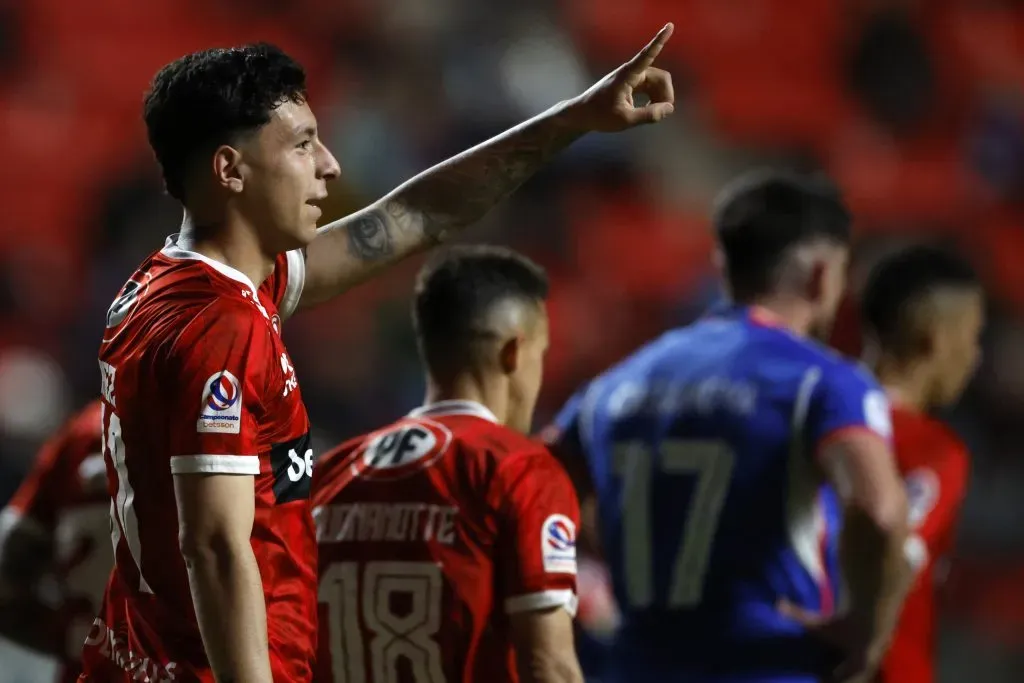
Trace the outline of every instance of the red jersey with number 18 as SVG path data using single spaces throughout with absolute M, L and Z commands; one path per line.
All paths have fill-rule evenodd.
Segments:
M 575 493 L 565 471 L 545 447 L 501 425 L 482 404 L 448 400 L 418 410 L 389 427 L 351 441 L 321 458 L 314 476 L 312 501 L 320 551 L 320 636 L 315 681 L 326 683 L 474 683 L 505 683 L 518 681 L 507 614 L 562 606 L 575 613 L 576 563 L 575 538 L 579 515 Z
M 145 261 L 111 306 L 100 354 L 105 455 L 112 502 L 115 563 L 101 612 L 84 644 L 82 681 L 213 681 L 193 607 L 186 567 L 180 553 L 173 476 L 214 473 L 254 476 L 256 501 L 251 541 L 261 575 L 266 605 L 271 665 L 275 681 L 309 681 L 316 636 L 316 545 L 308 503 L 312 466 L 308 420 L 290 360 L 279 335 L 281 319 L 293 311 L 303 288 L 304 262 L 300 252 L 279 255 L 273 273 L 258 290 L 244 274 L 182 247 L 173 236 L 164 248 Z

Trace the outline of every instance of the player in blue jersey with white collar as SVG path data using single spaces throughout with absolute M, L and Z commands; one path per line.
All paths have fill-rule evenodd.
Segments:
M 621 627 L 610 653 L 611 681 L 711 683 L 809 683 L 871 674 L 884 650 L 906 588 L 901 552 L 907 521 L 906 497 L 890 448 L 889 404 L 872 375 L 813 341 L 830 328 L 845 282 L 851 219 L 836 190 L 821 180 L 765 171 L 745 176 L 726 188 L 716 206 L 714 221 L 725 280 L 733 305 L 656 339 L 587 385 L 570 400 L 546 435 L 575 477 L 582 495 L 596 505 L 598 536 L 622 613 Z

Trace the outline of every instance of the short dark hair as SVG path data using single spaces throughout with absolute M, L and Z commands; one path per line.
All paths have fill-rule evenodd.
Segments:
M 155 76 L 144 101 L 144 115 L 150 144 L 162 169 L 168 193 L 180 201 L 184 201 L 184 183 L 187 170 L 200 154 L 213 151 L 221 144 L 231 143 L 238 135 L 254 131 L 269 122 L 273 110 L 285 101 L 304 102 L 306 97 L 305 72 L 299 64 L 277 47 L 263 43 L 225 49 L 208 49 L 186 55 L 163 67 Z
M 448 372 L 455 370 L 460 363 L 473 362 L 471 348 L 473 343 L 490 332 L 482 326 L 493 307 L 511 300 L 535 304 L 546 300 L 549 288 L 548 279 L 543 268 L 521 254 L 507 248 L 479 246 L 454 246 L 437 254 L 421 269 L 416 283 L 413 310 L 413 321 L 421 354 L 430 370 Z
M 741 300 L 769 293 L 774 285 L 775 272 L 790 248 L 796 245 L 824 241 L 844 245 L 849 244 L 851 217 L 837 188 L 822 176 L 807 176 L 772 170 L 761 170 L 743 174 L 726 186 L 716 199 L 713 222 L 718 242 L 725 258 L 729 283 L 735 298 Z
M 981 286 L 977 276 L 969 263 L 951 252 L 934 246 L 922 245 L 900 250 L 881 260 L 871 271 L 861 297 L 861 318 L 866 331 L 884 348 L 901 353 L 907 352 L 908 322 L 913 320 L 912 309 L 935 290 L 946 288 L 971 289 Z

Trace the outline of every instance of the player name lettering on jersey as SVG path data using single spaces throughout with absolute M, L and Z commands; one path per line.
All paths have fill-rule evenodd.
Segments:
M 317 539 L 319 543 L 371 541 L 408 542 L 420 543 L 433 541 L 450 546 L 455 540 L 455 523 L 459 511 L 458 507 L 419 503 L 353 503 L 317 507 L 313 512 L 317 533 Z
M 109 659 L 126 672 L 133 675 L 131 679 L 151 683 L 167 683 L 176 680 L 175 673 L 177 662 L 166 662 L 160 663 L 141 653 L 132 651 L 124 640 L 118 639 L 113 631 L 101 618 L 96 618 L 85 641 L 85 648 L 98 648 L 101 654 Z
M 641 382 L 637 381 L 626 381 L 619 385 L 608 398 L 608 412 L 617 417 L 642 414 L 665 415 L 692 413 L 705 415 L 719 411 L 725 411 L 741 415 L 751 415 L 756 408 L 758 392 L 756 386 L 751 383 L 720 376 L 712 376 L 693 383 L 683 383 L 664 381 Z
M 113 390 L 116 373 L 116 369 L 111 365 L 103 361 L 99 361 L 101 373 L 101 393 L 104 399 L 112 406 L 116 408 L 115 395 Z

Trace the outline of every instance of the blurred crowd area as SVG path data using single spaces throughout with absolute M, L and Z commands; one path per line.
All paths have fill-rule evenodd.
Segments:
M 949 581 L 950 607 L 944 638 L 944 681 L 1020 681 L 1024 667 L 1024 322 L 1024 95 L 1024 4 L 1007 0 L 148 0 L 0 0 L 0 451 L 0 503 L 14 490 L 40 442 L 71 410 L 98 391 L 96 353 L 107 305 L 137 264 L 177 229 L 182 211 L 164 193 L 140 117 L 142 93 L 158 67 L 190 50 L 261 40 L 277 43 L 306 65 L 322 134 L 344 168 L 324 215 L 339 216 L 374 199 L 410 175 L 577 92 L 639 49 L 666 20 L 677 28 L 660 61 L 674 76 L 678 108 L 669 123 L 620 135 L 586 137 L 467 235 L 468 240 L 512 244 L 550 269 L 553 341 L 537 423 L 544 423 L 580 382 L 666 327 L 688 322 L 719 296 L 707 219 L 713 195 L 731 175 L 755 165 L 828 172 L 842 187 L 858 220 L 852 296 L 874 258 L 910 240 L 938 241 L 971 256 L 992 294 L 985 367 L 951 420 L 974 450 L 973 477 Z M 321 446 L 387 421 L 417 405 L 424 393 L 407 312 L 416 261 L 363 285 L 334 304 L 289 321 L 286 336 Z M 852 299 L 837 327 L 837 345 L 855 354 L 857 333 Z

